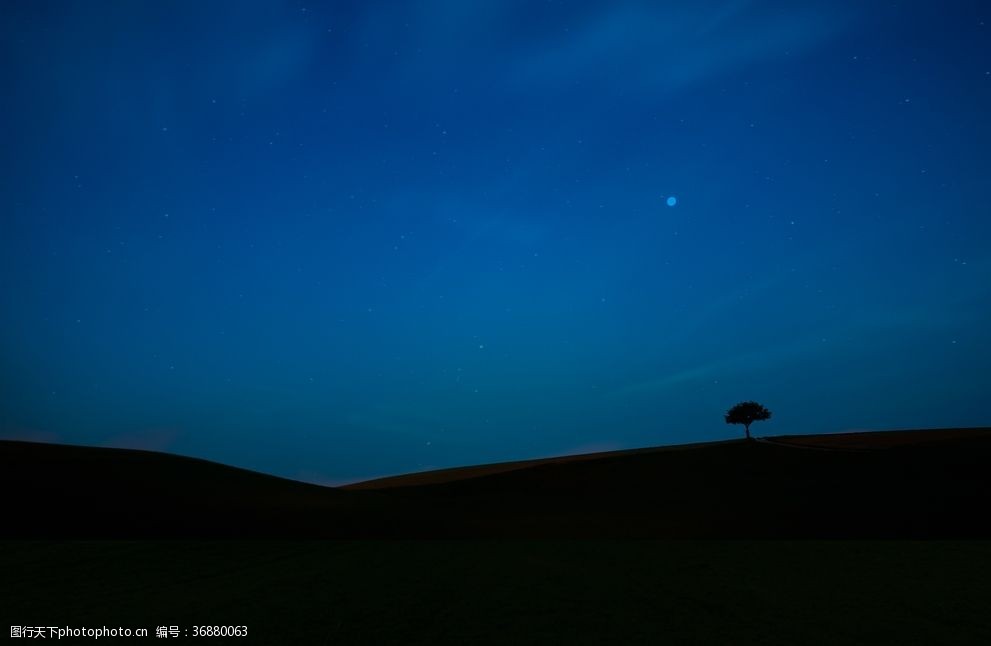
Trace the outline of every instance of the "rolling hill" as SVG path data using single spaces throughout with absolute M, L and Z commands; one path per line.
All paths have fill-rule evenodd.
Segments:
M 450 469 L 380 479 L 339 488 L 320 487 L 199 460 L 154 452 L 0 441 L 1 535 L 7 538 L 271 537 L 480 538 L 536 537 L 655 538 L 991 538 L 991 521 L 984 512 L 991 501 L 991 428 L 898 431 L 766 438 L 758 442 L 732 441 L 620 451 Z

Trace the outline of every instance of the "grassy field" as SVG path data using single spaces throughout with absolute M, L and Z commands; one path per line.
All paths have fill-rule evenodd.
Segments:
M 159 625 L 247 625 L 249 638 L 206 639 L 210 642 L 265 644 L 499 644 L 893 644 L 991 644 L 991 541 L 604 541 L 600 540 L 504 541 L 9 541 L 0 543 L 0 612 L 6 625 L 131 626 L 153 629 Z

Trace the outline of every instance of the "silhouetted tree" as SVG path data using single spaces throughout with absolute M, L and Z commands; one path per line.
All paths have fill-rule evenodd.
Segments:
M 737 404 L 727 411 L 725 418 L 726 423 L 731 424 L 743 424 L 745 427 L 746 437 L 748 440 L 752 439 L 750 435 L 749 428 L 750 424 L 756 421 L 761 421 L 770 419 L 773 413 L 759 403 L 752 401 L 746 401 Z

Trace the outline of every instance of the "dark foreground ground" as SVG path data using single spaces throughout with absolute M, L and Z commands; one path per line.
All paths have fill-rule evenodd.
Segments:
M 991 644 L 991 543 L 974 541 L 659 541 L 655 540 L 265 541 L 144 541 L 0 542 L 0 621 L 6 626 L 117 626 L 149 628 L 148 639 L 64 639 L 58 643 L 146 643 L 155 640 L 155 626 L 239 625 L 248 627 L 248 638 L 181 639 L 182 643 L 323 644 L 495 644 L 653 644 L 827 644 Z
M 318 487 L 170 454 L 0 441 L 0 631 L 9 626 L 124 627 L 149 629 L 147 639 L 63 639 L 59 643 L 149 643 L 157 626 L 177 626 L 193 643 L 431 645 L 626 644 L 826 644 L 991 644 L 991 430 L 950 429 L 849 435 L 780 437 L 758 442 L 732 441 L 470 467 L 390 478 L 339 489 Z M 192 638 L 194 626 L 247 626 L 248 637 Z

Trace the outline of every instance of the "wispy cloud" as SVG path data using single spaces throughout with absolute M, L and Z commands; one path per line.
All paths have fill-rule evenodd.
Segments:
M 725 377 L 755 365 L 762 365 L 772 359 L 782 359 L 791 355 L 795 356 L 817 349 L 811 339 L 803 339 L 798 341 L 785 342 L 757 350 L 740 353 L 726 358 L 703 363 L 652 378 L 623 385 L 605 395 L 611 399 L 621 399 L 659 393 L 689 383 L 717 377 Z
M 625 384 L 608 393 L 607 398 L 618 399 L 658 394 L 667 391 L 676 392 L 682 384 L 735 376 L 756 366 L 783 365 L 791 361 L 806 360 L 819 356 L 836 355 L 835 340 L 850 338 L 864 339 L 861 346 L 879 349 L 886 344 L 904 342 L 906 330 L 923 333 L 948 328 L 967 315 L 962 311 L 954 314 L 934 313 L 930 308 L 908 305 L 898 309 L 884 308 L 866 309 L 847 319 L 802 335 L 738 353 L 724 358 L 701 363 L 654 377 Z M 954 299 L 945 299 L 944 309 L 950 307 Z
M 818 46 L 849 24 L 849 17 L 830 5 L 789 5 L 771 8 L 765 3 L 737 1 L 700 6 L 689 2 L 676 7 L 668 3 L 649 4 L 633 3 L 605 5 L 601 11 L 586 15 L 579 24 L 554 38 L 541 41 L 528 55 L 518 61 L 517 78 L 544 86 L 569 84 L 586 81 L 621 84 L 625 87 L 639 85 L 662 90 L 673 90 L 767 59 L 797 55 Z
M 800 55 L 821 45 L 854 23 L 852 9 L 821 1 L 781 3 L 750 0 L 728 0 L 702 3 L 678 2 L 614 1 L 535 10 L 532 2 L 434 0 L 416 5 L 398 18 L 392 5 L 365 8 L 356 29 L 361 41 L 377 40 L 395 45 L 411 55 L 394 57 L 392 72 L 402 78 L 443 85 L 468 77 L 482 80 L 489 91 L 554 92 L 578 86 L 586 90 L 601 84 L 628 92 L 675 90 L 768 59 Z

